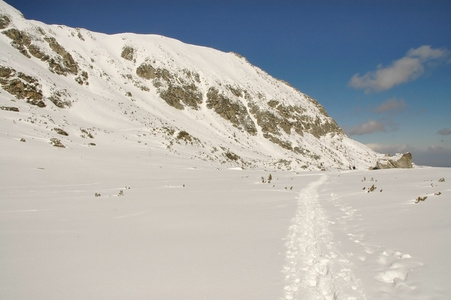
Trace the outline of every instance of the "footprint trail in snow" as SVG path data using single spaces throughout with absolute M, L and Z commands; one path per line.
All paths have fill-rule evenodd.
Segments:
M 363 220 L 360 215 L 353 207 L 343 203 L 341 199 L 336 194 L 332 193 L 329 198 L 330 203 L 336 207 L 341 211 L 342 215 L 336 219 L 336 224 L 343 226 L 347 237 L 351 242 L 355 244 L 352 251 L 346 253 L 350 257 L 355 256 L 354 261 L 360 264 L 358 268 L 366 270 L 366 274 L 367 286 L 371 286 L 371 291 L 366 291 L 372 293 L 372 299 L 395 299 L 399 300 L 406 299 L 424 299 L 427 297 L 421 296 L 418 284 L 418 280 L 408 280 L 411 272 L 423 266 L 423 263 L 414 258 L 410 254 L 378 244 L 371 243 L 366 240 L 366 229 L 357 224 Z
M 318 189 L 327 179 L 327 175 L 322 175 L 319 179 L 313 182 L 301 191 L 299 195 L 296 214 L 291 223 L 286 244 L 287 249 L 284 269 L 285 281 L 284 300 L 299 299 L 309 300 L 313 299 L 338 300 L 345 299 L 349 300 L 366 299 L 365 294 L 360 286 L 359 280 L 354 277 L 350 261 L 338 251 L 329 227 L 330 222 L 319 201 Z

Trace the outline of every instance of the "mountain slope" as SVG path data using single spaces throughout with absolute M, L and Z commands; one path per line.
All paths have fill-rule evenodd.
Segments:
M 375 165 L 377 154 L 365 146 L 348 138 L 317 101 L 279 80 L 275 79 L 237 54 L 221 52 L 210 48 L 185 44 L 176 40 L 156 35 L 138 35 L 129 33 L 109 35 L 27 20 L 16 10 L 4 2 L 0 2 L 0 52 L 0 97 L 2 132 L 18 140 L 30 138 L 40 142 L 70 148 L 92 146 L 93 152 L 101 146 L 113 147 L 119 143 L 148 150 L 163 149 L 184 157 L 215 161 L 247 167 L 258 166 L 273 166 L 289 169 L 346 169 L 350 167 L 365 168 Z

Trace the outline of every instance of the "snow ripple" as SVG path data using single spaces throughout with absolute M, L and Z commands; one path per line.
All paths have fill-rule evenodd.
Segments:
M 283 300 L 302 299 L 306 300 L 313 299 L 338 300 L 343 299 L 366 299 L 365 294 L 354 277 L 350 262 L 338 252 L 331 232 L 328 227 L 330 222 L 318 200 L 318 188 L 328 179 L 327 175 L 323 175 L 317 180 L 302 190 L 299 195 L 296 215 L 293 219 L 290 227 L 286 245 L 286 260 L 284 270 L 286 283 Z

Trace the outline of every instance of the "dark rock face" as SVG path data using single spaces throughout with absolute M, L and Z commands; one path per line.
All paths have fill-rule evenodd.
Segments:
M 45 62 L 49 60 L 50 58 L 50 56 L 41 51 L 41 49 L 35 45 L 31 44 L 32 45 L 29 45 L 28 49 L 30 53 L 31 54 L 35 57 L 41 60 L 41 61 L 45 61 Z
M 81 85 L 89 85 L 89 80 L 88 82 L 89 77 L 87 72 L 86 71 L 82 71 L 80 76 L 76 77 L 75 80 L 75 81 Z
M 198 109 L 198 104 L 202 104 L 202 95 L 197 91 L 197 87 L 191 83 L 191 85 L 177 86 L 170 84 L 167 89 L 167 90 L 160 93 L 160 97 L 164 100 L 170 105 L 178 109 L 184 109 L 184 104 L 194 109 Z
M 49 63 L 50 67 L 58 74 L 63 75 L 70 73 L 76 75 L 79 69 L 78 65 L 74 60 L 71 54 L 66 51 L 56 40 L 55 38 L 51 37 L 47 37 L 43 39 L 48 43 L 50 47 L 55 53 L 59 55 L 62 61 L 62 65 L 58 61 L 54 60 Z
M 243 129 L 247 132 L 252 135 L 256 135 L 257 129 L 249 114 L 247 109 L 242 103 L 238 101 L 234 101 L 230 99 L 224 95 L 219 93 L 218 89 L 211 87 L 207 94 L 207 108 L 212 109 L 223 118 L 229 121 L 236 127 L 240 129 Z
M 332 119 L 322 122 L 317 115 L 315 118 L 305 114 L 305 109 L 300 106 L 285 105 L 279 101 L 273 99 L 267 102 L 268 107 L 265 108 L 252 101 L 249 103 L 250 111 L 262 131 L 265 138 L 285 149 L 299 153 L 304 154 L 298 147 L 292 145 L 292 143 L 283 138 L 283 134 L 290 135 L 295 134 L 301 136 L 305 133 L 309 133 L 318 138 L 329 133 L 335 133 L 342 134 L 341 130 L 336 123 Z M 319 107 L 322 114 L 327 115 L 322 107 Z
M 3 89 L 9 93 L 15 96 L 19 99 L 27 99 L 27 102 L 40 107 L 45 107 L 45 104 L 43 100 L 43 95 L 41 90 L 37 79 L 22 73 L 23 72 L 17 72 L 13 69 L 1 66 L 0 67 L 0 83 Z
M 71 54 L 64 49 L 53 37 L 44 37 L 44 39 L 52 50 L 58 55 L 53 58 L 46 54 L 37 46 L 32 43 L 33 39 L 26 33 L 14 28 L 2 32 L 12 40 L 12 46 L 19 50 L 24 55 L 29 58 L 31 58 L 31 54 L 37 58 L 48 63 L 51 70 L 60 75 L 66 75 L 69 73 L 76 75 L 79 69 L 78 65 L 73 58 Z
M 68 100 L 69 97 L 67 91 L 63 90 L 61 91 L 54 91 L 52 95 L 49 97 L 48 98 L 53 104 L 59 108 L 64 108 L 71 107 L 72 104 L 70 100 Z
M 136 73 L 140 77 L 148 80 L 153 79 L 157 77 L 156 72 L 156 71 L 150 64 L 144 63 L 137 68 Z
M 135 57 L 134 48 L 127 46 L 126 45 L 123 49 L 122 54 L 121 52 L 121 57 L 129 61 L 134 61 Z
M 8 16 L 2 15 L 0 15 L 0 29 L 4 29 L 8 27 L 11 21 Z
M 16 72 L 12 69 L 7 67 L 1 66 L 0 67 L 0 78 L 5 79 L 10 78 L 10 76 L 14 73 Z
M 31 57 L 28 52 L 27 49 L 28 47 L 31 43 L 31 38 L 25 33 L 18 30 L 18 29 L 13 28 L 2 32 L 4 34 L 9 37 L 12 41 L 12 46 L 19 50 L 22 54 L 29 58 Z
M 2 106 L 1 105 L 0 109 L 6 111 L 19 112 L 19 108 L 16 107 Z
M 412 168 L 412 154 L 410 153 L 405 153 L 398 159 L 389 159 L 379 160 L 376 164 L 375 168 L 373 169 L 380 169 L 401 168 Z
M 148 64 L 142 64 L 137 70 L 137 74 L 142 77 L 148 79 L 144 77 L 147 73 L 149 79 L 153 78 L 153 84 L 157 89 L 161 98 L 169 105 L 177 109 L 182 110 L 187 106 L 198 111 L 200 105 L 203 101 L 203 97 L 196 84 L 199 74 L 193 75 L 191 71 L 184 70 L 179 74 L 172 73 L 168 70 L 159 68 L 155 69 Z M 138 74 L 138 70 L 140 70 L 141 75 Z
M 68 133 L 62 129 L 60 128 L 54 128 L 53 130 L 57 133 L 64 136 L 68 136 Z
M 59 139 L 55 138 L 51 138 L 50 140 L 50 144 L 54 146 L 55 147 L 62 148 L 66 148 L 64 144 L 62 144 L 62 143 Z
M 257 123 L 261 129 L 263 133 L 268 133 L 278 135 L 280 134 L 279 127 L 278 125 L 282 122 L 282 119 L 277 115 L 273 112 L 269 110 L 265 110 L 261 108 L 255 103 L 251 103 L 250 106 L 250 111 L 257 121 Z

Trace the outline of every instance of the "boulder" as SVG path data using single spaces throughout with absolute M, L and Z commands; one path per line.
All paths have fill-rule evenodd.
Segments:
M 124 46 L 122 53 L 121 52 L 121 57 L 127 60 L 132 61 L 135 59 L 135 52 L 134 48 L 127 46 L 125 48 Z
M 403 154 L 398 154 L 394 156 L 388 158 L 384 158 L 377 161 L 376 166 L 372 169 L 380 169 L 401 168 L 412 168 L 412 154 L 408 152 Z

